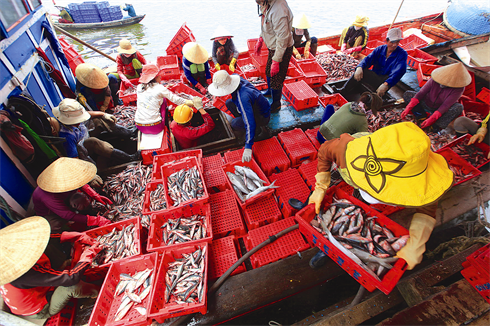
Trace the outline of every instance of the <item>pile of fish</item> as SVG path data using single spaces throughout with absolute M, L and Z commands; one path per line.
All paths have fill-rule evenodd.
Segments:
M 150 205 L 149 207 L 150 211 L 155 211 L 162 210 L 167 208 L 167 205 L 164 190 L 164 185 L 162 184 L 158 184 L 156 189 L 150 192 Z
M 173 206 L 178 206 L 184 202 L 194 199 L 197 199 L 203 197 L 205 193 L 201 176 L 198 168 L 195 166 L 188 169 L 182 169 L 168 176 L 167 181 L 168 194 L 173 201 Z
M 198 303 L 203 301 L 204 291 L 206 246 L 201 249 L 200 246 L 197 250 L 189 254 L 182 254 L 182 258 L 174 261 L 168 264 L 167 271 L 165 278 L 165 303 L 175 303 L 179 304 L 190 303 Z
M 127 128 L 131 128 L 135 126 L 134 118 L 136 110 L 136 106 L 117 106 L 114 110 L 114 114 L 113 114 L 117 119 L 117 124 L 123 126 Z
M 132 86 L 128 88 L 121 92 L 122 91 L 118 91 L 118 93 L 122 93 L 122 95 L 126 95 L 135 94 L 136 92 L 136 87 L 134 86 Z
M 369 132 L 373 132 L 383 127 L 396 123 L 400 122 L 404 119 L 401 119 L 401 111 L 389 110 L 391 111 L 381 111 L 374 115 L 370 110 L 366 115 L 368 122 L 368 128 Z M 416 121 L 412 115 L 408 115 L 405 119 L 405 121 L 410 121 L 416 123 Z
M 245 166 L 234 165 L 235 173 L 230 172 L 226 172 L 235 192 L 240 199 L 244 202 L 249 199 L 269 189 L 277 188 L 279 187 L 274 185 L 275 181 L 267 186 L 263 185 L 268 182 L 263 180 L 251 169 Z
M 115 299 L 122 295 L 121 303 L 114 317 L 114 321 L 118 321 L 124 318 L 131 309 L 133 308 L 143 316 L 146 316 L 147 310 L 144 306 L 140 305 L 150 293 L 153 279 L 153 275 L 151 276 L 153 269 L 146 269 L 146 270 L 138 272 L 131 276 L 131 275 L 123 273 L 120 274 L 120 280 L 115 289 Z
M 474 112 L 466 112 L 465 110 L 465 116 L 473 120 L 475 120 L 482 121 L 484 117 L 478 113 Z
M 241 71 L 243 72 L 247 72 L 255 70 L 257 70 L 256 66 L 252 64 L 245 64 L 247 65 L 240 66 Z
M 132 223 L 119 231 L 115 226 L 111 232 L 104 235 L 99 236 L 94 240 L 98 241 L 103 248 L 94 258 L 92 264 L 93 267 L 98 266 L 131 256 L 139 254 L 139 249 L 134 234 L 139 231 L 135 229 L 135 225 Z
M 181 82 L 180 79 L 172 79 L 168 80 L 163 80 L 159 83 L 168 88 L 173 86 Z
M 192 101 L 194 97 L 193 95 L 190 95 L 186 93 L 181 92 L 177 92 L 174 94 L 186 100 L 190 100 Z
M 394 236 L 391 230 L 378 224 L 375 217 L 368 217 L 365 211 L 360 207 L 352 203 L 346 199 L 338 199 L 334 198 L 333 202 L 327 210 L 321 210 L 319 214 L 311 221 L 311 225 L 319 232 L 330 239 L 335 239 L 341 246 L 340 250 L 346 252 L 346 250 L 358 257 L 368 268 L 366 270 L 379 279 L 383 270 L 393 268 L 388 264 L 396 261 L 395 255 L 407 242 L 409 235 L 398 237 Z
M 463 180 L 472 176 L 474 171 L 469 172 L 471 173 L 466 174 L 463 170 L 462 166 L 447 163 L 449 168 L 454 174 L 455 181 L 453 182 L 457 183 Z
M 247 79 L 251 84 L 255 86 L 260 85 L 266 83 L 266 81 L 261 77 L 251 77 Z
M 343 53 L 329 54 L 325 53 L 317 54 L 316 60 L 320 64 L 327 74 L 326 83 L 330 82 L 347 79 L 354 73 L 356 67 L 359 63 L 359 61 L 350 56 Z
M 430 139 L 433 152 L 434 151 L 436 151 L 450 142 L 454 140 L 454 136 L 450 134 L 446 133 L 440 133 L 428 132 L 427 134 Z
M 453 151 L 475 167 L 477 167 L 484 163 L 488 161 L 487 156 L 484 151 L 480 148 L 476 146 L 468 146 L 468 139 L 465 139 L 465 142 L 452 147 L 451 148 Z
M 198 240 L 203 238 L 207 236 L 206 216 L 202 216 L 196 214 L 189 217 L 182 217 L 174 219 L 169 219 L 161 226 L 162 232 L 161 243 L 166 245 L 170 245 L 178 243 L 182 243 L 194 240 Z
M 141 225 L 147 229 L 151 228 L 150 227 L 151 217 L 150 215 L 142 215 L 140 219 L 140 221 Z

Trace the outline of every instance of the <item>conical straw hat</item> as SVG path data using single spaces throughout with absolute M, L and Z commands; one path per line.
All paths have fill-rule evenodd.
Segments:
M 460 62 L 438 68 L 432 71 L 431 76 L 437 83 L 448 87 L 455 88 L 459 88 L 464 87 L 470 84 L 472 80 L 471 76 L 463 64 Z
M 118 53 L 129 54 L 134 54 L 137 50 L 133 47 L 128 39 L 121 39 L 119 43 L 119 47 L 117 49 Z
M 96 66 L 92 64 L 88 63 L 82 63 L 77 66 L 75 73 L 77 80 L 85 86 L 94 89 L 103 89 L 108 86 L 109 82 L 107 75 L 103 71 L 103 70 Z
M 206 63 L 209 57 L 208 53 L 205 48 L 201 45 L 195 42 L 189 42 L 184 45 L 182 52 L 185 58 L 191 62 L 195 64 L 201 64 Z
M 49 165 L 39 176 L 37 180 L 38 186 L 43 190 L 52 193 L 59 193 L 66 192 L 80 188 L 89 182 L 95 177 L 97 170 L 96 166 L 92 163 L 75 158 L 61 157 Z
M 305 14 L 303 13 L 302 15 L 297 18 L 295 17 L 293 18 L 293 22 L 292 27 L 299 29 L 307 29 L 311 27 L 311 25 L 307 18 Z
M 233 37 L 233 35 L 224 28 L 225 27 L 219 26 L 215 31 L 213 34 L 213 35 L 210 40 L 213 40 L 217 38 L 228 37 Z
M 27 272 L 39 259 L 42 255 L 48 243 L 50 236 L 50 226 L 45 218 L 38 216 L 34 216 L 22 220 L 6 227 L 0 230 L 0 285 L 7 284 L 15 280 Z

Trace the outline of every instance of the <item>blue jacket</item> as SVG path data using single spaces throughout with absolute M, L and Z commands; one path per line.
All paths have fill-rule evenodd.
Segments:
M 189 82 L 194 86 L 199 82 L 195 79 L 194 79 L 190 70 L 190 67 L 193 63 L 188 60 L 184 57 L 183 57 L 182 61 L 182 65 L 184 73 Z M 209 66 L 208 62 L 205 62 L 204 65 L 205 69 L 206 79 L 210 79 L 211 77 Z M 204 86 L 206 85 L 201 85 Z
M 240 77 L 240 85 L 232 94 L 232 100 L 236 106 L 243 120 L 246 131 L 246 139 L 245 148 L 251 149 L 253 145 L 256 127 L 256 123 L 254 113 L 254 105 L 257 107 L 259 112 L 265 120 L 270 117 L 270 105 L 268 100 L 263 96 L 261 92 L 254 87 L 250 82 L 242 77 Z
M 407 52 L 402 48 L 398 46 L 386 60 L 387 45 L 381 45 L 376 48 L 367 56 L 361 61 L 358 67 L 367 68 L 373 67 L 372 71 L 379 75 L 388 75 L 389 77 L 385 80 L 391 88 L 402 78 L 406 71 L 407 63 Z
M 124 11 L 128 11 L 128 16 L 133 17 L 137 16 L 136 15 L 135 11 L 132 5 L 131 4 L 127 4 L 125 8 L 123 8 Z

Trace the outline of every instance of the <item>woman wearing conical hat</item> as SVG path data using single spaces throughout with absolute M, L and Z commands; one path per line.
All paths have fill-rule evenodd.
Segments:
M 463 93 L 466 86 L 470 85 L 472 78 L 463 64 L 460 62 L 432 70 L 431 79 L 421 88 L 419 92 L 410 91 L 406 91 L 403 96 L 405 103 L 409 103 L 401 114 L 402 120 L 411 112 L 419 122 L 421 120 L 421 128 L 427 128 L 432 126 L 432 130 L 437 131 L 445 128 L 463 112 L 463 105 L 457 102 Z
M 310 55 L 316 56 L 318 41 L 316 37 L 310 37 L 308 30 L 311 26 L 311 25 L 304 13 L 298 17 L 294 17 L 292 26 L 293 28 L 292 32 L 293 36 L 294 43 L 293 48 L 293 55 L 295 55 L 296 59 L 301 59 L 301 55 L 297 49 L 300 48 L 305 48 L 303 53 L 304 59 L 308 59 Z
M 119 103 L 113 101 L 112 95 L 113 91 L 110 87 L 109 78 L 99 67 L 89 63 L 83 63 L 78 65 L 75 71 L 76 79 L 76 89 L 78 96 L 78 100 L 88 109 L 105 112 L 107 110 L 112 108 Z M 111 78 L 115 78 L 113 75 Z
M 182 64 L 184 75 L 192 86 L 204 95 L 207 93 L 206 87 L 212 82 L 208 61 L 209 55 L 205 48 L 201 45 L 195 42 L 188 42 L 183 46 L 182 51 L 183 55 Z
M 353 57 L 360 60 L 365 57 L 360 52 L 367 46 L 369 32 L 367 26 L 369 18 L 363 15 L 357 15 L 354 21 L 351 26 L 345 28 L 342 32 L 341 36 L 339 40 L 339 46 L 341 46 L 341 51 L 347 54 L 349 54 Z
M 233 36 L 226 29 L 221 26 L 219 26 L 216 30 L 211 38 L 213 42 L 212 55 L 212 59 L 216 70 L 220 70 L 222 65 L 228 65 L 228 69 L 232 74 L 235 70 L 235 65 L 238 58 L 239 53 L 234 44 L 232 40 Z

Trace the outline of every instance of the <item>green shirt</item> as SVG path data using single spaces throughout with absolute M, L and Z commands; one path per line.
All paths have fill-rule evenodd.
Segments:
M 335 138 L 339 138 L 341 134 L 346 133 L 350 134 L 354 134 L 358 132 L 368 132 L 368 124 L 367 119 L 365 114 L 361 112 L 352 111 L 351 106 L 352 102 L 350 102 L 345 104 L 338 110 L 326 121 L 322 124 L 319 130 L 320 132 L 326 140 L 330 140 Z

